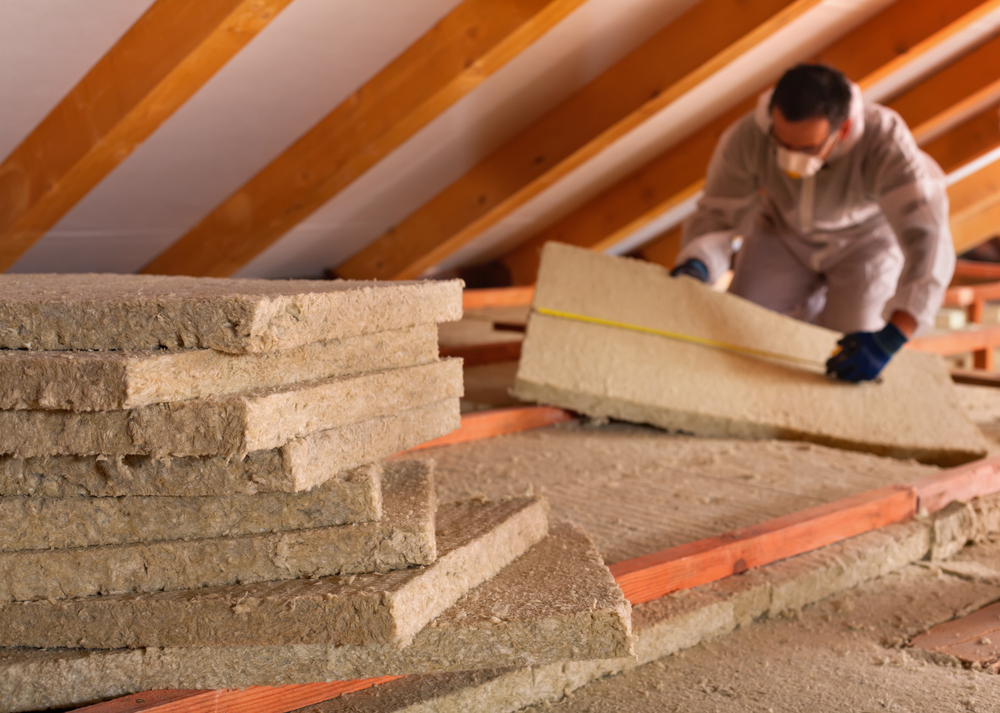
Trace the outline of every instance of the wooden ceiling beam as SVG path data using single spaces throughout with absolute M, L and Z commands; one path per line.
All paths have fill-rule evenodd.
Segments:
M 598 250 L 606 250 L 703 189 L 705 172 L 719 136 L 723 130 L 754 106 L 757 94 L 766 87 L 754 87 L 753 95 L 538 234 L 530 238 L 502 258 L 510 271 L 515 284 L 528 284 L 534 281 L 541 246 L 550 239 Z M 966 0 L 953 4 L 927 0 L 899 0 L 816 55 L 812 60 L 840 68 L 864 88 L 872 85 L 933 49 L 999 6 L 997 1 Z M 667 243 L 662 251 L 650 246 L 641 252 L 658 255 L 660 260 L 673 250 L 674 233 L 669 233 L 661 238 Z M 924 93 L 914 94 L 930 104 Z M 948 107 L 938 103 L 939 112 Z
M 0 270 L 6 270 L 199 89 L 277 15 L 292 0 L 157 0 L 29 135 L 0 166 Z
M 1000 146 L 1000 113 L 998 113 L 998 104 L 987 108 L 945 134 L 924 145 L 923 150 L 933 157 L 946 173 L 951 173 L 963 165 L 979 158 Z
M 615 65 L 500 148 L 386 234 L 337 268 L 338 275 L 352 278 L 402 279 L 416 277 L 448 256 L 729 63 L 817 4 L 818 0 L 703 0 Z
M 142 270 L 146 273 L 226 277 L 234 273 L 533 43 L 585 0 L 466 0 L 347 99 Z
M 952 185 L 948 190 L 951 207 L 950 225 L 956 252 L 960 254 L 991 238 L 1000 234 L 1000 161 L 996 161 L 991 164 Z
M 1000 37 L 996 37 L 937 72 L 886 104 L 903 116 L 919 144 L 924 145 L 981 111 L 985 107 L 1000 102 L 1000 81 L 997 70 L 1000 65 Z

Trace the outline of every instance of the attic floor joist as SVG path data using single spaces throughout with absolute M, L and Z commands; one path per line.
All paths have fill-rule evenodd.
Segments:
M 713 537 L 706 538 L 618 562 L 609 567 L 632 605 L 653 601 L 673 591 L 690 588 L 823 547 L 895 523 L 911 520 L 918 512 L 936 513 L 953 501 L 964 502 L 1000 491 L 1000 459 L 995 457 L 901 483 L 859 493 Z M 254 688 L 243 691 L 161 691 L 135 695 L 81 709 L 90 713 L 119 713 L 123 711 L 167 713 L 197 713 L 220 705 L 238 706 L 240 710 L 273 713 L 284 713 L 311 702 L 317 702 L 393 679 L 389 678 L 274 688 Z
M 340 276 L 352 278 L 403 279 L 418 276 L 642 123 L 720 69 L 816 5 L 818 0 L 768 0 L 749 4 L 735 0 L 703 0 L 574 95 L 503 146 L 421 208 L 337 269 Z
M 163 123 L 275 17 L 292 0 L 157 0 L 0 166 L 0 270 L 6 270 L 49 229 Z
M 756 97 L 752 96 L 507 254 L 503 259 L 516 285 L 533 282 L 541 245 L 551 240 L 602 250 L 612 248 L 628 236 L 701 192 L 709 160 L 721 132 L 753 107 Z M 946 5 L 928 0 L 900 0 L 820 53 L 813 60 L 838 67 L 866 89 L 906 67 L 917 62 L 1000 8 L 1000 2 L 972 0 Z M 935 138 L 940 128 L 963 118 L 953 108 L 963 101 L 966 114 L 979 109 L 984 97 L 997 92 L 991 72 L 993 55 L 1000 52 L 1000 40 L 995 40 L 905 93 L 897 110 L 913 115 L 927 138 Z M 641 251 L 658 262 L 672 262 L 679 245 L 679 232 L 671 231 Z M 952 153 L 960 147 L 977 150 L 958 141 L 948 145 Z
M 581 0 L 522 0 L 500 3 L 489 0 L 465 0 L 439 23 L 324 118 L 261 171 L 143 269 L 145 273 L 208 276 L 230 276 L 499 69 L 585 1 Z

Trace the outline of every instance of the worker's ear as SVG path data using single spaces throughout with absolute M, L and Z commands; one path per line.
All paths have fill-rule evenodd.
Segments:
M 838 132 L 838 140 L 842 140 L 846 138 L 850 132 L 852 125 L 852 120 L 848 117 L 842 124 Z

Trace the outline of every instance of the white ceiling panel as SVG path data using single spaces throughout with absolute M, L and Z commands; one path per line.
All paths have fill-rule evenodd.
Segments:
M 6 158 L 149 7 L 154 0 L 0 0 L 0 157 Z

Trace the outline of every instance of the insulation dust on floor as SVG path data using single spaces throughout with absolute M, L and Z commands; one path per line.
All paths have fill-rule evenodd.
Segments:
M 673 278 L 660 266 L 548 242 L 543 250 L 531 317 L 522 349 L 515 391 L 521 399 L 559 406 L 595 417 L 611 417 L 699 435 L 794 439 L 945 465 L 956 465 L 986 455 L 985 441 L 961 408 L 945 366 L 938 356 L 904 350 L 893 358 L 877 383 L 849 384 L 826 378 L 823 365 L 835 348 L 839 334 L 773 312 L 732 295 L 715 292 L 694 280 Z M 723 350 L 690 339 L 730 345 Z

